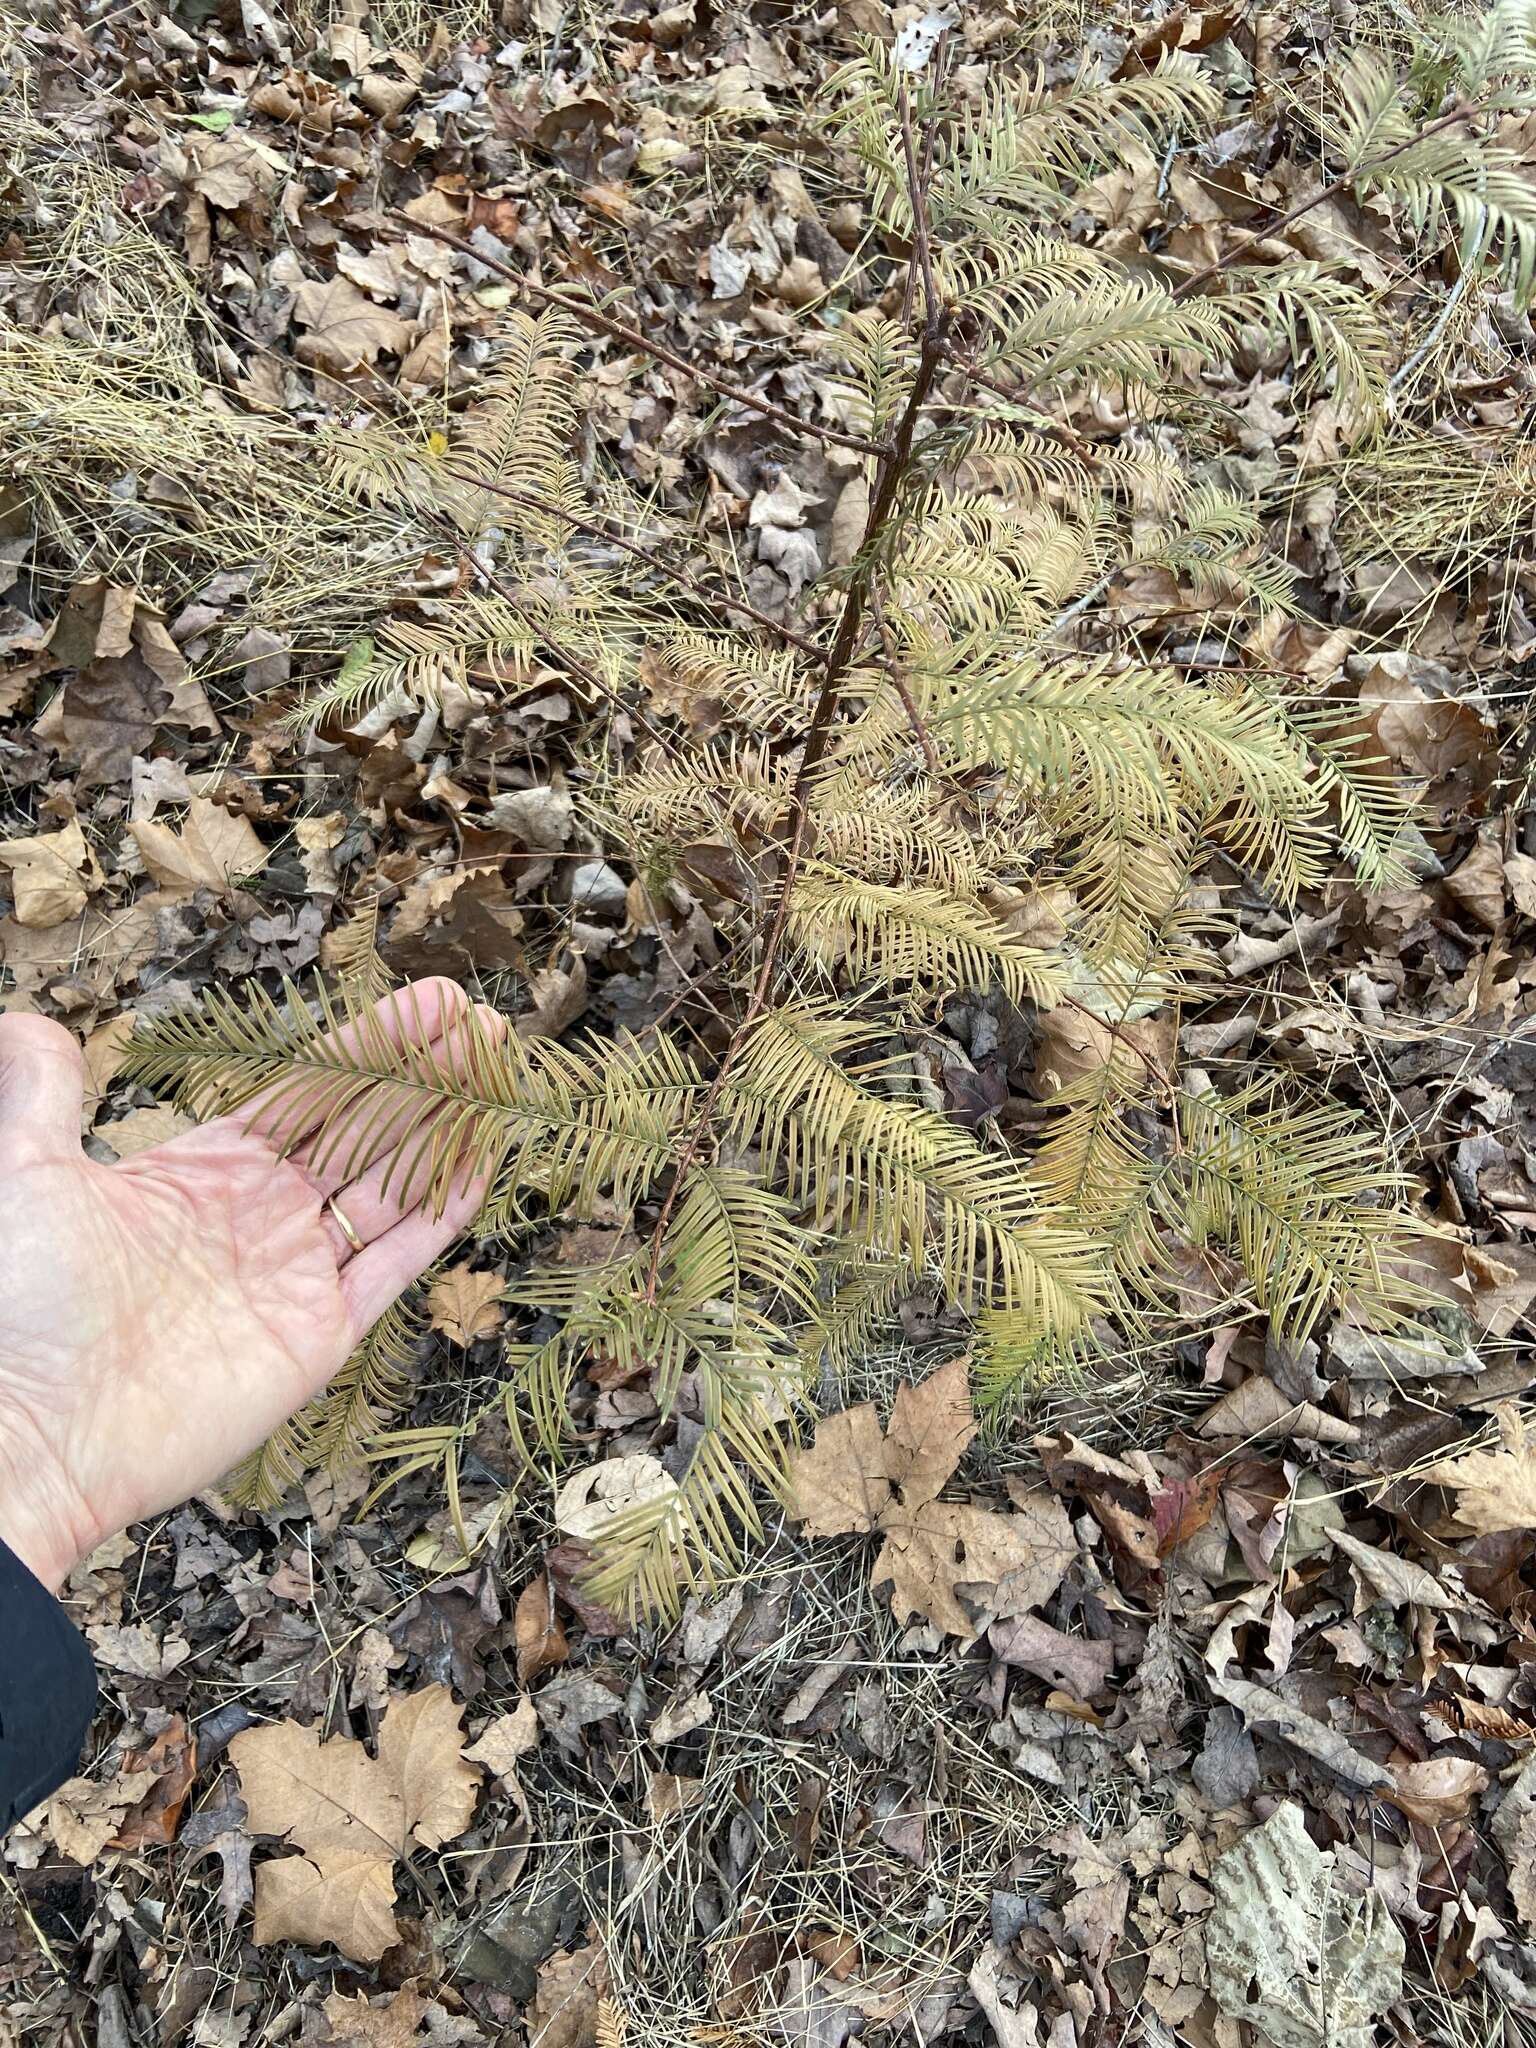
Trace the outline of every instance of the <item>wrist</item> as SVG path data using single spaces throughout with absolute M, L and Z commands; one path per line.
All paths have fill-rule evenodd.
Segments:
M 8 1410 L 0 1405 L 0 1540 L 50 1593 L 57 1593 L 75 1564 L 100 1541 L 100 1531 L 92 1533 L 81 1503 L 75 1499 L 55 1464 L 33 1439 L 33 1433 Z

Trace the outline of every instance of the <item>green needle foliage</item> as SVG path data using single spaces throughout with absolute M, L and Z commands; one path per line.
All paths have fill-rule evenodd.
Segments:
M 1223 1314 L 1302 1339 L 1338 1309 L 1385 1324 L 1412 1308 L 1393 1274 L 1407 1190 L 1387 1144 L 1337 1104 L 1263 1072 L 1231 1091 L 1150 1052 L 1136 1025 L 1199 994 L 1225 921 L 1203 879 L 1241 877 L 1282 905 L 1346 866 L 1368 888 L 1392 881 L 1412 797 L 1304 680 L 1272 674 L 1258 650 L 1299 603 L 1254 507 L 1222 486 L 1200 371 L 1236 349 L 1287 351 L 1296 388 L 1330 394 L 1354 435 L 1387 446 L 1394 327 L 1366 288 L 1315 262 L 1266 269 L 1254 235 L 1198 276 L 1163 275 L 1069 238 L 1088 182 L 1207 137 L 1222 114 L 1212 74 L 1186 54 L 1126 80 L 999 78 L 968 102 L 940 55 L 916 72 L 876 46 L 835 80 L 829 129 L 867 176 L 878 245 L 901 252 L 882 311 L 848 315 L 814 342 L 842 380 L 840 460 L 864 468 L 872 512 L 851 564 L 826 579 L 802 631 L 760 625 L 720 563 L 680 568 L 615 479 L 584 482 L 573 461 L 583 325 L 567 308 L 507 312 L 497 370 L 470 411 L 416 436 L 379 421 L 328 439 L 330 494 L 464 559 L 472 594 L 378 625 L 299 715 L 333 723 L 369 706 L 424 707 L 461 685 L 513 688 L 537 664 L 558 667 L 593 706 L 634 700 L 638 659 L 723 706 L 714 737 L 665 720 L 586 786 L 587 815 L 650 892 L 707 873 L 729 951 L 702 997 L 727 1023 L 703 1054 L 672 1018 L 638 1040 L 496 1041 L 471 1018 L 436 1048 L 369 1023 L 371 929 L 348 950 L 342 988 L 165 1015 L 137 1041 L 136 1073 L 205 1115 L 256 1104 L 279 1145 L 305 1138 L 351 1171 L 394 1148 L 398 1184 L 435 1201 L 467 1170 L 487 1177 L 484 1231 L 527 1235 L 534 1255 L 508 1296 L 540 1338 L 511 1344 L 497 1397 L 448 1424 L 379 1436 L 400 1398 L 405 1324 L 394 1322 L 247 1475 L 253 1493 L 360 1445 L 396 1471 L 441 1468 L 453 1504 L 464 1447 L 494 1411 L 531 1472 L 565 1452 L 570 1383 L 595 1362 L 648 1371 L 662 1411 L 680 1416 L 675 1485 L 622 1517 L 599 1550 L 599 1595 L 635 1613 L 671 1607 L 679 1582 L 728 1561 L 776 1495 L 808 1388 L 867 1346 L 905 1290 L 927 1284 L 975 1320 L 981 1390 L 996 1403 L 1047 1388 L 1089 1355 L 1167 1341 L 1190 1259 L 1231 1277 Z M 1464 266 L 1518 293 L 1529 285 L 1536 203 L 1499 137 L 1499 118 L 1536 108 L 1536 7 L 1507 4 L 1425 37 L 1407 72 L 1362 49 L 1335 69 L 1319 138 L 1321 188 L 1392 206 L 1425 252 L 1453 234 Z M 957 1119 L 914 1070 L 911 1036 L 959 996 L 1036 1021 L 1078 1014 L 1103 1047 L 1096 1071 L 1055 1094 L 1034 1147 L 1009 1146 L 986 1117 Z M 1105 593 L 1141 577 L 1178 587 L 1193 655 L 1167 657 Z M 604 1266 L 540 1263 L 548 1225 L 618 1212 L 633 1222 Z M 1059 423 L 1086 417 L 1109 396 L 1143 431 L 1102 447 Z

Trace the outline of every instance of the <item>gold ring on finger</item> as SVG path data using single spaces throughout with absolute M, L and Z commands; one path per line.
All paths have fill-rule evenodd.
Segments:
M 366 1245 L 349 1219 L 334 1198 L 328 1198 L 326 1205 L 346 1241 L 354 1253 L 360 1254 L 366 1249 Z

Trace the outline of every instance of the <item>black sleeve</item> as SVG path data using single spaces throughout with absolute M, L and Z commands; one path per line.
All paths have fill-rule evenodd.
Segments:
M 60 1605 L 0 1541 L 0 1836 L 74 1773 L 96 1701 L 96 1680 L 92 1657 Z

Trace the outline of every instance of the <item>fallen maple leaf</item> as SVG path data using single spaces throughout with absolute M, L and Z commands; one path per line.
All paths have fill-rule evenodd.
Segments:
M 1455 1490 L 1457 1494 L 1456 1518 L 1481 1534 L 1536 1530 L 1536 1445 L 1527 1440 L 1523 1420 L 1512 1403 L 1502 1403 L 1497 1411 L 1503 1446 L 1498 1451 L 1474 1452 L 1461 1458 L 1434 1464 L 1421 1476 Z
M 499 1301 L 504 1284 L 499 1273 L 473 1270 L 467 1261 L 444 1271 L 428 1290 L 427 1305 L 432 1327 L 463 1347 L 496 1330 L 504 1317 Z
M 264 1863 L 257 1873 L 255 1941 L 262 1945 L 290 1938 L 311 1945 L 331 1943 L 355 1961 L 375 1961 L 396 1940 L 394 1864 L 412 1842 L 431 1849 L 463 1831 L 471 1815 L 482 1772 L 464 1759 L 460 1712 L 445 1686 L 433 1686 L 390 1702 L 379 1729 L 376 1759 L 350 1737 L 321 1743 L 318 1731 L 289 1721 L 242 1732 L 230 1744 L 253 1832 L 285 1836 L 305 1853 Z
M 812 1536 L 879 1531 L 885 1540 L 870 1573 L 872 1586 L 891 1582 L 893 1615 L 900 1623 L 918 1612 L 947 1632 L 971 1640 L 977 1627 L 957 1595 L 961 1586 L 1002 1592 L 1007 1612 L 1018 1613 L 1051 1597 L 1075 1549 L 1066 1512 L 1049 1495 L 1028 1498 L 1026 1514 L 1010 1515 L 936 1498 L 955 1470 L 976 1429 L 969 1391 L 968 1359 L 961 1356 L 918 1385 L 904 1384 L 896 1395 L 888 1431 L 882 1436 L 875 1408 L 868 1403 L 822 1420 L 811 1448 L 797 1456 L 790 1474 L 804 1528 Z
M 180 830 L 154 820 L 135 820 L 128 824 L 148 871 L 159 885 L 172 894 L 189 894 L 201 888 L 225 893 L 237 879 L 258 873 L 267 863 L 269 855 L 247 820 L 231 814 L 205 798 L 193 798 Z

